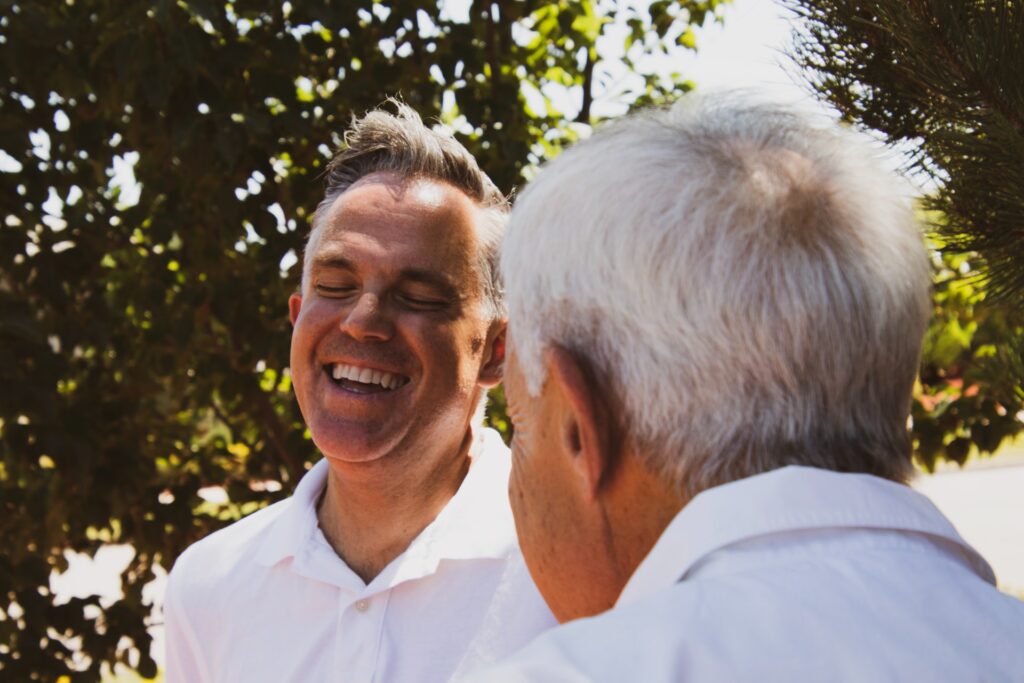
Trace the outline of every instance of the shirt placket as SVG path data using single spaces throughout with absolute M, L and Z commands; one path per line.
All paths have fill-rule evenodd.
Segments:
M 372 683 L 378 680 L 379 659 L 385 619 L 391 591 L 384 591 L 373 594 L 353 594 L 342 590 L 339 595 L 339 608 L 335 641 L 335 675 L 332 680 L 348 683 Z

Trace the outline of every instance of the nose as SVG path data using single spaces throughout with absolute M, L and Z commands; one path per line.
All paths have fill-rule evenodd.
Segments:
M 356 300 L 341 319 L 339 327 L 342 332 L 359 341 L 385 341 L 393 337 L 393 323 L 383 309 L 379 298 L 376 294 L 369 292 L 364 292 Z

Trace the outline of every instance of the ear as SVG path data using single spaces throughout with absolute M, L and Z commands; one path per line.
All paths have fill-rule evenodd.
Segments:
M 289 316 L 291 324 L 294 326 L 301 310 L 302 301 L 302 297 L 300 293 L 293 293 L 289 298 L 288 302 L 289 306 Z
M 478 383 L 488 390 L 501 382 L 503 375 L 506 347 L 507 321 L 501 320 L 493 324 L 488 336 L 490 340 L 485 350 L 485 358 L 479 376 Z
M 547 372 L 547 381 L 552 383 L 555 395 L 561 404 L 557 438 L 561 439 L 563 450 L 573 456 L 573 464 L 582 479 L 588 499 L 593 500 L 597 498 L 603 485 L 611 474 L 615 456 L 615 441 L 613 437 L 613 425 L 610 420 L 610 405 L 601 387 L 597 387 L 588 367 L 573 353 L 559 346 L 549 346 L 544 353 Z

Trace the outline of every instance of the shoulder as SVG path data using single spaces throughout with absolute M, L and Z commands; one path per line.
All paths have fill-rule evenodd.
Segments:
M 293 501 L 290 497 L 257 511 L 189 546 L 176 560 L 169 576 L 168 593 L 190 592 L 205 586 L 210 586 L 237 575 L 238 567 L 249 565 L 255 561 L 255 556 L 274 524 Z
M 474 680 L 496 682 L 643 680 L 649 682 L 688 680 L 845 680 L 966 680 L 981 674 L 995 680 L 1012 679 L 1011 672 L 1024 670 L 1024 658 L 1017 640 L 1024 627 L 1024 604 L 969 575 L 924 590 L 913 587 L 929 571 L 923 564 L 913 567 L 899 584 L 887 583 L 883 572 L 878 582 L 862 581 L 872 575 L 853 568 L 843 579 L 840 567 L 829 581 L 792 566 L 764 572 L 679 583 L 639 601 L 592 618 L 573 621 L 541 635 L 515 655 Z
M 658 626 L 649 619 L 638 619 L 634 609 L 615 609 L 599 616 L 573 621 L 543 633 L 514 655 L 492 667 L 475 673 L 464 680 L 482 683 L 511 683 L 580 682 L 638 680 L 653 682 L 669 679 L 652 675 L 653 664 L 649 636 Z

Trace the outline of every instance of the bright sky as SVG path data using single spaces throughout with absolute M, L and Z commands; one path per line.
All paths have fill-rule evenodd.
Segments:
M 675 68 L 697 83 L 698 89 L 733 88 L 751 89 L 761 97 L 834 119 L 839 115 L 832 106 L 818 100 L 802 79 L 800 71 L 787 54 L 791 53 L 793 28 L 801 21 L 777 0 L 734 0 L 723 11 L 724 23 L 710 24 L 697 32 L 697 53 L 683 50 L 672 59 L 677 61 Z M 877 148 L 884 164 L 893 171 L 898 171 L 911 182 L 911 191 L 926 192 L 935 187 L 931 180 L 920 175 L 905 172 L 906 157 L 897 149 L 884 147 L 880 142 Z M 881 135 L 873 134 L 876 139 L 881 140 Z
M 774 0 L 735 0 L 723 10 L 724 23 L 712 23 L 697 31 L 697 52 L 684 51 L 680 58 L 683 73 L 701 88 L 743 87 L 763 91 L 776 99 L 790 103 L 803 102 L 812 107 L 818 106 L 805 89 L 798 85 L 796 70 L 785 54 L 791 42 L 793 15 Z
M 695 29 L 697 52 L 671 44 L 669 55 L 651 54 L 636 60 L 640 69 L 666 75 L 674 71 L 697 84 L 700 89 L 740 88 L 756 90 L 760 95 L 771 100 L 800 106 L 813 112 L 830 112 L 799 86 L 797 72 L 785 55 L 791 42 L 792 14 L 775 0 L 736 0 L 722 8 L 724 23 L 709 21 L 705 27 Z M 598 52 L 605 60 L 598 64 L 593 113 L 602 117 L 621 115 L 626 109 L 618 95 L 632 80 L 630 74 L 614 62 L 620 54 L 627 31 L 624 25 L 605 26 L 603 37 L 598 42 Z M 570 99 L 560 95 L 555 87 L 545 91 L 562 110 L 572 111 L 578 108 L 580 95 L 577 91 Z M 452 16 L 459 17 L 461 13 L 450 8 L 459 7 L 467 0 L 449 0 L 447 5 Z M 649 0 L 623 0 L 618 4 L 645 7 Z

